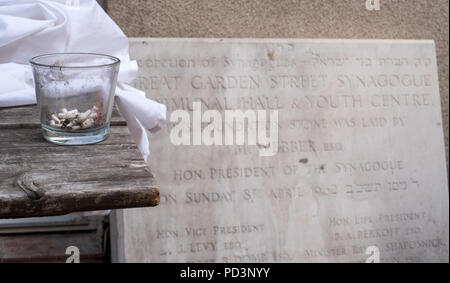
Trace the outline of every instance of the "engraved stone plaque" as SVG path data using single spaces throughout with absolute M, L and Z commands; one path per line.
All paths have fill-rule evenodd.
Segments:
M 149 162 L 161 187 L 161 205 L 151 209 L 129 209 L 116 212 L 117 243 L 115 260 L 133 262 L 449 262 L 448 189 L 434 41 L 370 40 L 217 39 L 131 39 L 130 54 L 139 64 L 139 74 L 133 85 L 145 91 L 147 96 L 167 105 L 167 126 L 150 137 L 151 145 Z M 276 122 L 277 136 L 268 143 L 252 142 L 247 135 L 249 122 L 240 124 L 245 133 L 244 143 L 235 142 L 227 145 L 224 137 L 211 140 L 203 130 L 213 123 L 211 117 L 222 118 L 214 125 L 226 125 L 226 111 L 239 110 L 267 114 L 265 131 Z M 188 114 L 186 143 L 174 142 L 171 135 L 182 124 L 178 109 Z M 260 150 L 275 146 L 274 154 L 263 155 Z M 208 120 L 203 115 L 209 110 L 214 110 Z M 195 126 L 196 115 L 202 119 L 200 126 Z

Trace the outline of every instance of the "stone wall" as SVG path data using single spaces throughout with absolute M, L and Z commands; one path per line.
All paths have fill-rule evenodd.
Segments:
M 380 0 L 381 6 L 380 11 L 368 11 L 365 6 L 365 0 L 224 0 L 106 0 L 104 4 L 107 11 L 129 37 L 272 37 L 317 38 L 370 38 L 393 39 L 433 39 L 436 43 L 440 82 L 440 87 L 447 159 L 448 165 L 449 134 L 449 0 Z

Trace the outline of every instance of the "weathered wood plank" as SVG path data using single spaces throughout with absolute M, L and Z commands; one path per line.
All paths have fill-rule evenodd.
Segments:
M 0 263 L 31 262 L 57 262 L 64 263 L 68 257 L 65 253 L 67 247 L 72 246 L 78 247 L 80 252 L 80 262 L 102 262 L 104 254 L 101 235 L 97 231 L 92 232 L 55 233 L 15 235 L 0 235 Z
M 39 111 L 36 105 L 30 106 L 14 107 L 0 108 L 0 129 L 15 128 L 33 128 L 40 127 Z M 111 126 L 120 126 L 127 125 L 125 121 L 120 115 L 117 109 L 114 106 L 111 119 Z
M 68 153 L 73 152 L 77 153 L 77 150 L 73 151 L 68 150 L 68 148 L 78 148 L 81 146 L 59 146 L 51 144 L 43 139 L 42 134 L 39 128 L 23 129 L 25 128 L 18 128 L 14 129 L 1 129 L 0 132 L 4 133 L 0 135 L 0 143 L 3 148 L 22 148 L 24 151 L 26 148 L 41 147 L 49 148 L 53 151 L 58 149 Z M 101 146 L 108 145 L 132 145 L 135 149 L 136 146 L 126 127 L 119 127 L 115 130 L 116 127 L 111 127 L 111 132 L 109 138 L 97 145 Z
M 0 218 L 12 218 L 41 216 L 60 215 L 72 212 L 135 207 L 156 206 L 159 202 L 159 189 L 151 172 L 142 158 L 126 127 L 123 119 L 119 116 L 115 117 L 109 138 L 103 142 L 94 145 L 72 146 L 58 146 L 45 141 L 41 134 L 38 114 L 36 105 L 29 107 L 7 108 L 0 109 Z
M 36 217 L 13 219 L 0 219 L 0 236 L 10 234 L 50 233 L 73 232 L 77 231 L 80 232 L 95 231 L 99 230 L 103 227 L 104 215 L 85 215 L 77 213 L 71 213 L 66 215 L 58 216 Z

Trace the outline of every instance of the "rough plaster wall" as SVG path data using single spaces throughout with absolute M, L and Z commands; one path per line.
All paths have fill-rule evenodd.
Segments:
M 146 0 L 105 0 L 106 10 L 129 37 L 288 37 L 311 38 L 335 38 L 432 39 L 436 42 L 446 149 L 448 166 L 449 129 L 449 0 L 380 0 L 381 6 L 380 11 L 368 11 L 365 7 L 366 0 Z

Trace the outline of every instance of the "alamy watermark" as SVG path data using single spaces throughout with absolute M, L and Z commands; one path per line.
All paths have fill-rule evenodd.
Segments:
M 207 110 L 202 113 L 200 102 L 193 102 L 192 118 L 189 111 L 180 109 L 172 112 L 170 116 L 170 122 L 177 123 L 170 131 L 170 139 L 173 145 L 177 146 L 182 145 L 245 145 L 245 137 L 247 137 L 247 145 L 259 146 L 259 156 L 272 156 L 276 154 L 278 150 L 278 110 L 224 110 L 224 118 L 219 110 Z M 208 125 L 203 127 L 204 122 Z M 269 120 L 266 119 L 269 113 Z
M 380 9 L 380 0 L 366 0 L 366 1 L 365 5 L 367 10 L 372 11 L 374 10 L 379 11 Z
M 80 263 L 80 251 L 78 247 L 74 246 L 70 246 L 66 248 L 65 254 L 69 256 L 66 260 L 66 263 Z
M 380 252 L 378 247 L 376 246 L 370 246 L 366 249 L 365 254 L 369 256 L 366 260 L 365 262 L 368 263 L 380 263 Z
M 69 8 L 74 9 L 78 9 L 80 6 L 80 0 L 66 0 L 66 6 Z

